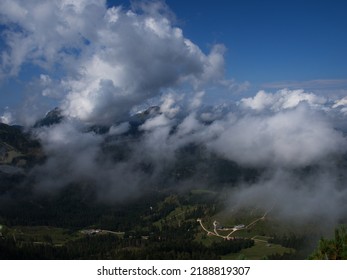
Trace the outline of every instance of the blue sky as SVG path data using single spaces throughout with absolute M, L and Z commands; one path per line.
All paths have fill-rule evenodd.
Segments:
M 195 9 L 195 19 L 187 21 L 187 25 L 192 25 L 191 29 L 187 26 L 186 31 L 192 34 L 187 36 L 194 36 L 194 30 L 205 29 L 206 25 L 206 32 L 201 32 L 197 40 L 207 42 L 207 36 L 213 40 L 224 43 L 228 49 L 228 73 L 240 80 L 247 79 L 252 83 L 259 84 L 278 81 L 291 80 L 299 81 L 317 79 L 341 79 L 346 78 L 347 68 L 347 38 L 346 34 L 347 18 L 344 13 L 346 9 L 346 1 L 217 1 L 212 2 L 204 1 Z M 178 16 L 181 9 L 177 9 Z
M 249 82 L 250 86 L 244 95 L 253 95 L 262 89 L 273 91 L 283 88 L 314 90 L 317 94 L 347 96 L 347 18 L 345 14 L 347 7 L 347 1 L 264 1 L 246 0 L 238 1 L 216 0 L 191 1 L 171 0 L 166 0 L 167 5 L 175 16 L 174 25 L 182 29 L 185 37 L 189 39 L 201 49 L 207 55 L 215 44 L 223 44 L 227 50 L 225 54 L 225 75 L 227 79 L 233 79 L 239 83 Z M 32 103 L 37 101 L 30 92 L 36 90 L 35 81 L 41 73 L 46 74 L 46 70 L 28 63 L 23 63 L 18 74 L 0 80 L 0 114 L 7 105 L 13 108 L 24 103 L 27 96 L 31 96 Z M 121 5 L 127 10 L 131 5 L 131 1 L 108 0 L 108 7 Z M 1 53 L 4 49 L 5 39 L 2 34 L 0 42 Z M 60 76 L 59 69 L 55 74 L 52 68 L 49 72 L 50 77 Z M 6 28 L 2 24 L 2 31 Z

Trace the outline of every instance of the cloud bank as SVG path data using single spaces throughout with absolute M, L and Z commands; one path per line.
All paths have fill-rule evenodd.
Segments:
M 128 10 L 121 7 L 107 8 L 105 1 L 70 0 L 58 1 L 13 1 L 5 0 L 0 3 L 0 23 L 6 27 L 2 32 L 5 44 L 0 60 L 0 78 L 21 77 L 21 71 L 29 65 L 39 72 L 34 78 L 42 96 L 58 99 L 64 119 L 61 123 L 35 129 L 35 134 L 41 142 L 47 158 L 44 164 L 35 166 L 30 173 L 36 183 L 36 188 L 42 191 L 57 191 L 66 186 L 81 183 L 95 187 L 100 199 L 119 201 L 141 193 L 145 188 L 185 186 L 220 189 L 218 174 L 215 169 L 216 162 L 229 162 L 227 173 L 234 174 L 233 166 L 237 165 L 241 170 L 251 168 L 261 174 L 250 182 L 238 175 L 232 175 L 227 187 L 236 191 L 232 194 L 233 205 L 254 205 L 265 208 L 273 201 L 280 205 L 277 214 L 290 218 L 309 219 L 315 215 L 333 221 L 344 217 L 346 197 L 346 176 L 343 172 L 347 145 L 343 123 L 346 115 L 346 98 L 334 100 L 300 89 L 296 90 L 282 89 L 275 92 L 258 91 L 255 96 L 211 106 L 204 104 L 204 98 L 210 94 L 209 85 L 230 89 L 241 88 L 224 76 L 224 46 L 215 44 L 207 54 L 185 36 L 182 30 L 174 25 L 171 12 L 163 2 L 141 3 Z M 133 109 L 151 103 L 158 106 L 129 116 Z M 0 119 L 9 120 L 9 113 Z

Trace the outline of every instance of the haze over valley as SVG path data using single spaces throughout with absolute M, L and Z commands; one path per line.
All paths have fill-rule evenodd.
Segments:
M 2 91 L 0 109 L 0 246 L 1 259 L 35 259 L 115 259 L 205 259 L 320 258 L 313 254 L 320 237 L 330 238 L 335 228 L 346 223 L 347 203 L 347 143 L 346 139 L 347 95 L 345 79 L 325 79 L 293 83 L 253 85 L 247 80 L 234 79 L 229 72 L 228 47 L 219 42 L 206 47 L 200 46 L 185 35 L 184 26 L 164 1 L 137 1 L 128 6 L 99 0 L 29 1 L 11 0 L 0 3 L 0 87 Z M 6 92 L 13 95 L 8 98 L 9 106 L 3 97 Z M 228 229 L 235 232 L 218 236 Z

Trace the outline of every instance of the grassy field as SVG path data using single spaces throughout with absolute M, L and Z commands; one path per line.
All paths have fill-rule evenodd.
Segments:
M 78 239 L 78 238 L 82 237 L 82 234 L 78 232 L 72 232 L 67 229 L 59 228 L 44 226 L 19 226 L 13 227 L 8 229 L 7 235 L 12 236 L 16 241 L 21 242 L 31 242 L 39 244 L 40 243 L 48 243 L 56 246 L 60 246 L 69 241 Z
M 11 164 L 14 159 L 18 157 L 23 156 L 24 155 L 19 152 L 15 150 L 11 150 L 7 152 L 7 156 L 4 158 L 0 158 L 0 164 Z
M 161 228 L 161 223 L 165 221 L 170 223 L 171 224 L 176 226 L 183 222 L 187 220 L 185 216 L 196 209 L 196 206 L 192 206 L 188 205 L 190 206 L 179 206 L 177 207 L 166 216 L 153 223 L 153 225 L 158 226 L 156 227 Z
M 281 254 L 293 252 L 293 249 L 282 247 L 281 245 L 273 244 L 268 244 L 267 242 L 259 241 L 255 241 L 255 245 L 249 248 L 241 250 L 239 253 L 222 256 L 222 259 L 228 260 L 233 259 L 242 259 L 257 260 L 266 259 L 266 257 L 274 254 L 278 254 L 283 255 Z

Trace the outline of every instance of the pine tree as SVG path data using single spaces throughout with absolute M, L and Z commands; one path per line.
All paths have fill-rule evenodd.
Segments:
M 342 226 L 336 229 L 335 230 L 334 239 L 329 240 L 324 238 L 321 238 L 317 250 L 311 255 L 310 259 L 318 259 L 341 260 L 346 260 L 347 258 L 347 231 L 345 226 Z

